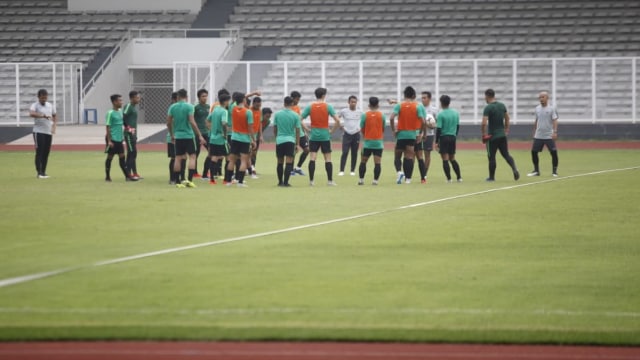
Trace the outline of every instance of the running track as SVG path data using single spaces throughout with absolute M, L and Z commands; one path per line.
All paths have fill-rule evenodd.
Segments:
M 109 359 L 132 360 L 166 359 L 179 360 L 223 359 L 228 360 L 310 360 L 331 359 L 370 360 L 391 359 L 414 360 L 421 359 L 458 360 L 468 359 L 477 360 L 505 360 L 509 359 L 544 360 L 591 360 L 599 359 L 622 360 L 640 360 L 640 347 L 551 346 L 435 344 L 374 343 L 323 343 L 285 342 L 31 342 L 13 343 L 0 343 L 0 360 L 105 360 Z M 562 150 L 575 149 L 640 149 L 640 142 L 576 142 L 561 142 L 558 148 Z M 53 151 L 103 151 L 104 145 L 53 145 Z M 33 145 L 0 145 L 0 151 L 32 151 Z M 166 144 L 139 144 L 140 151 L 165 151 Z M 483 150 L 482 144 L 464 142 L 457 145 L 459 150 Z M 510 142 L 510 148 L 516 150 L 529 150 L 531 142 Z M 273 144 L 263 144 L 262 150 L 273 150 Z M 394 144 L 386 144 L 386 149 L 392 149 Z M 334 149 L 339 149 L 339 144 L 334 144 Z
M 232 360 L 309 360 L 313 359 L 384 360 L 394 359 L 411 360 L 423 359 L 454 360 L 468 359 L 479 360 L 523 360 L 590 360 L 594 359 L 631 360 L 640 359 L 640 348 L 620 347 L 535 346 L 525 345 L 469 345 L 435 344 L 363 343 L 312 343 L 270 342 L 260 343 L 238 342 L 40 342 L 35 343 L 0 343 L 0 359 L 25 360 L 78 360 L 82 359 L 99 360 L 113 359 L 126 360 L 139 360 L 160 359 L 183 360 L 219 359 Z

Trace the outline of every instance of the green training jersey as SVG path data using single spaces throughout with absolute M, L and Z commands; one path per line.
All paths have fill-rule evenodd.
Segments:
M 209 140 L 209 144 L 220 145 L 226 145 L 226 139 L 224 135 L 224 126 L 227 124 L 228 114 L 227 110 L 221 106 L 217 106 L 212 113 L 208 116 L 207 121 L 211 123 L 211 128 Z
M 195 136 L 194 132 L 189 121 L 189 117 L 194 114 L 194 106 L 184 101 L 179 101 L 171 106 L 168 111 L 169 115 L 173 117 L 173 130 L 175 139 L 193 139 Z
M 295 143 L 296 141 L 296 129 L 300 130 L 300 119 L 298 114 L 292 110 L 285 108 L 275 113 L 273 121 L 274 126 L 277 130 L 276 143 L 277 145 L 288 142 Z
M 135 129 L 134 134 L 137 134 L 137 122 L 138 114 L 137 107 L 130 103 L 124 107 L 123 112 L 123 117 L 124 125 L 129 127 Z
M 319 119 L 319 124 L 314 124 L 314 121 L 311 122 L 311 130 L 309 136 L 309 141 L 330 141 L 331 137 L 329 126 L 329 121 L 327 116 L 327 119 Z M 310 116 L 312 111 L 312 105 L 308 105 L 303 111 L 300 117 L 302 120 Z M 330 116 L 335 116 L 336 114 L 335 110 L 332 105 L 328 104 L 326 105 L 327 115 Z
M 209 110 L 210 104 L 203 104 L 199 103 L 194 106 L 194 118 L 198 128 L 203 136 L 209 135 L 209 130 L 206 123 L 207 119 L 209 115 Z
M 228 116 L 227 120 L 228 128 L 228 133 L 230 136 L 233 132 L 232 127 L 233 121 L 232 117 L 233 109 L 237 106 L 237 102 L 233 102 L 228 105 Z
M 400 140 L 407 139 L 411 139 L 415 140 L 417 136 L 420 132 L 420 130 L 398 130 L 397 133 L 396 139 Z M 423 104 L 420 103 L 416 105 L 416 116 L 422 119 L 426 118 L 426 110 Z M 393 113 L 398 117 L 400 113 L 401 103 L 397 103 L 393 109 Z
M 437 116 L 437 128 L 441 129 L 440 134 L 442 136 L 457 136 L 459 123 L 459 114 L 457 111 L 450 108 L 447 108 L 440 111 Z
M 110 135 L 113 142 L 123 142 L 123 118 L 122 113 L 118 110 L 114 110 L 112 109 L 107 112 L 105 124 L 110 127 L 109 128 Z
M 504 119 L 507 112 L 506 106 L 500 102 L 496 101 L 489 104 L 484 108 L 483 115 L 488 117 L 488 134 L 492 135 L 493 139 L 502 137 L 506 137 Z

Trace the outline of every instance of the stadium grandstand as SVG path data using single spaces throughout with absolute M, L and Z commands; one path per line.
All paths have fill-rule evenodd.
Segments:
M 562 118 L 585 122 L 634 123 L 637 118 L 637 56 L 640 51 L 640 3 L 632 0 L 594 1 L 484 1 L 458 0 L 404 1 L 357 0 L 348 2 L 335 0 L 297 2 L 292 0 L 244 0 L 226 1 L 204 0 L 196 13 L 182 9 L 146 9 L 142 0 L 140 10 L 75 10 L 65 0 L 11 1 L 0 1 L 0 116 L 2 124 L 29 123 L 23 111 L 32 100 L 34 91 L 51 70 L 42 65 L 30 65 L 26 63 L 78 63 L 82 91 L 72 87 L 64 91 L 69 94 L 90 92 L 97 74 L 117 64 L 111 60 L 121 45 L 137 38 L 135 30 L 144 30 L 144 38 L 159 38 L 176 36 L 169 29 L 239 29 L 243 54 L 235 60 L 279 62 L 253 67 L 251 86 L 261 90 L 268 105 L 279 107 L 283 93 L 284 62 L 292 62 L 287 67 L 287 89 L 302 91 L 305 100 L 311 100 L 313 89 L 322 84 L 328 86 L 331 102 L 338 103 L 357 91 L 359 65 L 363 67 L 364 96 L 376 95 L 382 98 L 396 98 L 400 84 L 451 96 L 464 121 L 476 122 L 478 110 L 482 108 L 482 91 L 492 86 L 509 105 L 517 91 L 517 100 L 530 99 L 534 105 L 537 92 L 543 89 L 550 90 L 551 77 L 555 78 L 558 107 Z M 148 74 L 155 72 L 163 81 L 141 81 L 162 87 L 162 91 L 150 90 L 144 100 L 162 109 L 171 86 L 171 69 L 147 69 Z M 233 69 L 222 86 L 242 90 L 248 82 L 241 66 Z M 516 116 L 529 121 L 532 106 L 517 108 Z M 161 113 L 146 117 L 142 110 L 141 122 L 162 123 Z M 95 107 L 101 119 L 101 108 L 79 101 L 69 101 L 69 107 Z M 135 69 L 130 69 L 129 89 L 140 83 Z M 87 122 L 86 113 L 78 113 L 71 123 Z M 15 63 L 23 63 L 27 70 L 16 76 Z M 184 37 L 203 37 L 202 33 L 185 33 Z M 397 60 L 407 61 L 400 72 Z M 221 60 L 194 58 L 195 62 Z M 53 72 L 63 82 L 61 71 Z

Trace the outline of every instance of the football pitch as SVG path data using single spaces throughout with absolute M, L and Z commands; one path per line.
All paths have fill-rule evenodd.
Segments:
M 639 151 L 635 150 L 560 150 L 560 178 L 551 178 L 549 153 L 540 154 L 541 177 L 526 177 L 531 167 L 529 151 L 511 151 L 523 176 L 515 183 L 505 161 L 498 156 L 497 182 L 487 184 L 487 158 L 483 151 L 467 150 L 458 152 L 464 183 L 445 183 L 441 162 L 434 152 L 427 184 L 396 185 L 391 151 L 384 152 L 381 185 L 371 186 L 373 165 L 370 159 L 364 187 L 356 185 L 357 177 L 335 177 L 338 187 L 328 187 L 320 155 L 315 186 L 309 188 L 307 176 L 292 176 L 292 188 L 276 188 L 274 152 L 260 152 L 257 166 L 261 179 L 249 180 L 247 189 L 198 182 L 195 190 L 169 187 L 166 153 L 140 152 L 137 166 L 145 179 L 137 183 L 125 182 L 114 159 L 111 184 L 103 181 L 104 154 L 97 152 L 52 152 L 49 164 L 50 179 L 36 180 L 32 152 L 0 152 L 2 208 L 0 223 L 0 291 L 0 340 L 71 339 L 313 340 L 402 341 L 640 345 L 640 225 Z M 31 279 L 24 276 L 58 271 L 57 275 Z M 335 174 L 340 153 L 333 152 Z

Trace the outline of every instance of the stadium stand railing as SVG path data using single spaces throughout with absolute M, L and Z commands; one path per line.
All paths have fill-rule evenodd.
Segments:
M 29 117 L 28 110 L 31 104 L 37 100 L 36 95 L 39 89 L 46 89 L 49 94 L 48 100 L 57 108 L 59 124 L 79 124 L 82 99 L 81 91 L 83 63 L 1 63 L 0 68 L 0 113 L 0 125 L 32 125 L 34 120 Z
M 303 93 L 303 103 L 312 102 L 315 87 L 328 87 L 328 100 L 334 104 L 346 104 L 349 95 L 355 95 L 362 100 L 375 95 L 382 99 L 399 99 L 405 86 L 412 85 L 419 91 L 431 91 L 436 99 L 444 93 L 452 97 L 452 106 L 460 112 L 462 123 L 478 123 L 482 117 L 485 89 L 494 87 L 500 100 L 506 102 L 515 123 L 529 123 L 533 121 L 533 110 L 538 103 L 537 96 L 539 91 L 550 91 L 551 103 L 556 106 L 564 122 L 585 123 L 615 122 L 635 124 L 639 116 L 637 106 L 638 98 L 637 57 L 615 58 L 532 58 L 433 60 L 341 60 L 319 61 L 265 61 L 175 62 L 174 67 L 174 88 L 186 88 L 192 90 L 197 87 L 253 91 L 257 89 L 262 92 L 263 104 L 277 109 L 281 108 L 282 98 L 294 89 Z M 385 104 L 380 108 L 387 113 L 391 110 L 390 105 Z M 239 79 L 229 78 L 230 73 L 239 74 Z M 367 101 L 361 100 L 359 105 L 364 106 Z

